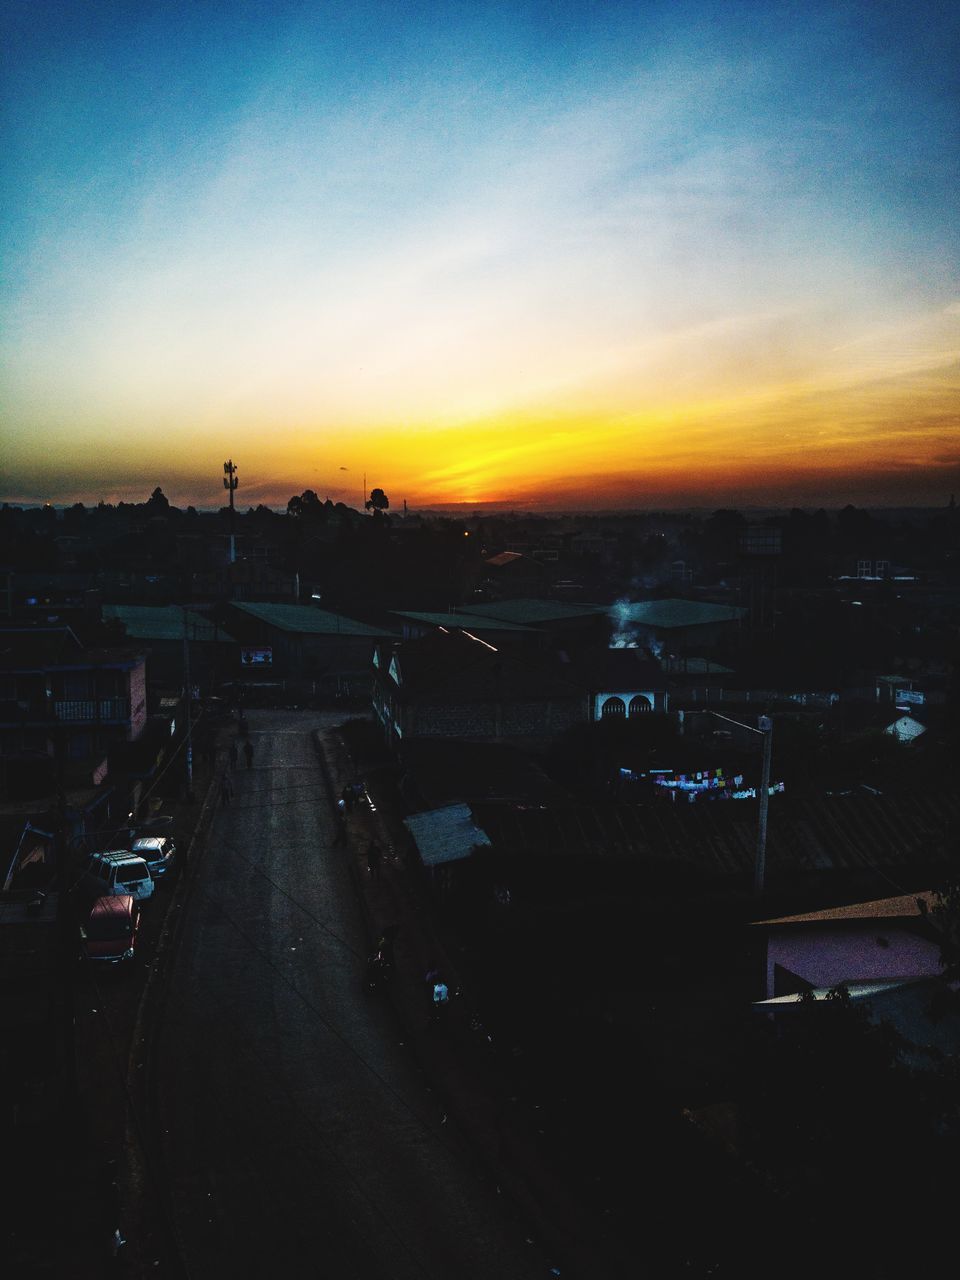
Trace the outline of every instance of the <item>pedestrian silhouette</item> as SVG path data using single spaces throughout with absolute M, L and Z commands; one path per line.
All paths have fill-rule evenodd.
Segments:
M 251 768 L 254 753 L 254 749 L 252 744 L 248 738 L 244 743 L 244 752 L 247 768 Z
M 449 999 L 449 987 L 438 972 L 433 982 L 431 992 L 432 1008 L 431 1015 L 434 1022 L 440 1022 L 444 1020 Z
M 221 781 L 221 803 L 222 807 L 228 806 L 233 794 L 233 789 L 232 784 L 228 775 L 224 774 Z
M 237 767 L 239 754 L 236 741 L 232 741 L 230 747 L 229 756 L 231 769 L 235 769 Z
M 382 852 L 379 844 L 375 841 L 371 841 L 367 849 L 367 867 L 372 879 L 376 880 L 379 879 Z

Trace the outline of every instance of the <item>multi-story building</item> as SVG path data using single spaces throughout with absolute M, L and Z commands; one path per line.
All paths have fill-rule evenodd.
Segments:
M 1 786 L 5 798 L 17 799 L 10 775 L 22 776 L 23 761 L 53 761 L 61 780 L 98 785 L 106 776 L 110 749 L 120 744 L 138 740 L 148 720 L 144 654 L 134 649 L 85 649 L 69 627 L 0 630 L 0 759 L 3 763 Z

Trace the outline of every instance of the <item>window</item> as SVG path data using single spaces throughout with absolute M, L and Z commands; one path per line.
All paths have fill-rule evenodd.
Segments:
M 636 695 L 631 700 L 629 706 L 629 715 L 631 715 L 652 711 L 652 705 L 649 699 L 643 695 Z
M 621 698 L 614 696 L 606 700 L 602 707 L 601 713 L 602 717 L 626 717 L 626 706 L 624 702 Z

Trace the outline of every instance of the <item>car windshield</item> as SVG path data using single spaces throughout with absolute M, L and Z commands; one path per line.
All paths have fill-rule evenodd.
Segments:
M 130 936 L 132 929 L 129 919 L 115 914 L 99 915 L 90 920 L 87 927 L 87 936 L 89 940 L 97 941 L 118 940 Z
M 125 883 L 144 880 L 150 877 L 146 866 L 124 866 L 118 870 L 118 879 Z

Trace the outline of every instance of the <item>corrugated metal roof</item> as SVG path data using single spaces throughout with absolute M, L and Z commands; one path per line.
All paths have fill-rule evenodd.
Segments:
M 808 923 L 861 920 L 918 918 L 924 914 L 918 904 L 918 899 L 923 901 L 931 912 L 936 904 L 936 894 L 928 892 L 895 896 L 789 916 L 768 919 L 755 922 L 760 925 L 800 925 Z
M 483 563 L 488 566 L 502 567 L 520 560 L 527 560 L 528 558 L 517 552 L 505 551 L 486 558 Z
M 535 809 L 479 801 L 473 808 L 477 819 L 497 847 L 545 856 L 620 857 L 684 863 L 711 875 L 742 875 L 752 872 L 756 856 L 757 812 L 754 803 L 729 801 L 678 805 L 660 801 L 645 805 L 553 806 Z M 770 876 L 823 871 L 882 871 L 896 874 L 897 869 L 948 863 L 942 834 L 960 819 L 960 797 L 938 789 L 922 796 L 842 797 L 800 801 L 776 796 L 770 806 L 766 862 Z
M 602 605 L 580 604 L 574 605 L 556 601 L 536 598 L 522 598 L 477 605 L 464 606 L 462 612 L 524 624 L 536 625 L 540 623 L 569 620 L 596 615 L 607 615 L 607 606 Z
M 222 630 L 218 631 L 210 621 L 201 615 L 177 605 L 159 606 L 136 606 L 105 604 L 102 608 L 103 617 L 122 621 L 128 638 L 161 641 L 183 641 L 185 634 L 192 641 L 212 642 L 218 639 L 230 639 Z
M 745 616 L 747 610 L 731 606 L 675 598 L 641 602 L 620 603 L 610 610 L 610 616 L 620 623 L 624 622 L 667 629 L 736 621 Z
M 305 634 L 336 634 L 375 638 L 393 634 L 389 628 L 375 628 L 353 619 L 309 606 L 234 601 L 231 606 L 283 631 Z
M 477 846 L 490 846 L 490 838 L 475 824 L 469 805 L 456 804 L 414 815 L 405 819 L 404 823 L 412 835 L 424 864 L 428 866 L 436 866 L 467 858 Z
M 477 632 L 485 630 L 494 631 L 504 631 L 533 632 L 532 628 L 501 619 L 488 618 L 481 615 L 467 615 L 455 612 L 438 612 L 400 611 L 392 611 L 394 616 L 450 629 L 464 629 Z
M 398 648 L 395 658 L 400 675 L 400 700 L 460 702 L 464 700 L 513 699 L 524 701 L 547 698 L 577 698 L 585 696 L 580 689 L 552 668 L 532 662 L 526 662 L 492 648 L 487 642 L 458 631 L 447 633 L 433 631 L 420 638 L 406 642 Z

